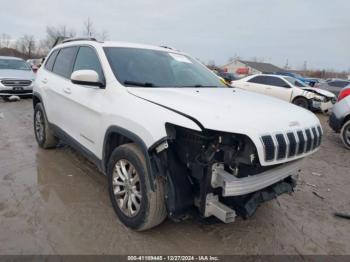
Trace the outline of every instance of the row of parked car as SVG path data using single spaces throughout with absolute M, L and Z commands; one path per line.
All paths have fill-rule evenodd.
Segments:
M 311 80 L 288 72 L 280 72 L 273 74 L 261 74 L 251 75 L 240 79 L 234 74 L 223 72 L 217 73 L 227 83 L 234 87 L 274 97 L 296 105 L 312 111 L 320 111 L 324 113 L 331 113 L 329 123 L 332 128 L 335 132 L 340 133 L 340 136 L 346 148 L 350 150 L 350 81 L 341 79 L 329 79 L 322 82 L 320 81 L 313 83 L 310 87 Z
M 318 118 L 312 113 L 302 108 L 325 111 L 335 103 L 335 96 L 303 86 L 297 79 L 288 76 L 264 75 L 251 76 L 233 83 L 240 88 L 230 88 L 202 64 L 187 54 L 171 48 L 120 42 L 100 42 L 93 39 L 67 39 L 51 50 L 45 63 L 38 71 L 33 90 L 34 132 L 37 143 L 42 149 L 53 149 L 62 141 L 70 145 L 87 157 L 107 176 L 109 197 L 116 214 L 125 225 L 136 230 L 146 230 L 159 224 L 167 217 L 179 219 L 194 211 L 202 217 L 214 216 L 226 223 L 233 222 L 236 216 L 251 217 L 261 202 L 268 201 L 281 194 L 292 192 L 296 184 L 295 178 L 300 170 L 303 159 L 317 151 L 321 144 L 323 132 Z M 5 96 L 15 93 L 21 95 L 32 87 L 34 79 L 20 78 L 19 71 L 31 71 L 18 60 L 2 58 L 4 71 L 16 71 L 16 76 L 2 78 L 0 89 Z M 334 123 L 346 121 L 343 107 L 335 112 Z M 21 81 L 29 81 L 27 90 Z

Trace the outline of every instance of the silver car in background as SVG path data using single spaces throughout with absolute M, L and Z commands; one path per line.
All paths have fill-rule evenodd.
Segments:
M 350 85 L 350 81 L 349 80 L 337 79 L 331 79 L 329 80 L 328 80 L 324 83 L 320 84 L 318 87 L 321 89 L 323 89 L 333 93 L 334 94 L 338 97 L 339 94 L 342 89 L 346 86 Z
M 22 59 L 14 57 L 0 56 L 0 96 L 5 100 L 14 95 L 22 97 L 25 96 L 27 97 L 32 95 L 33 85 L 35 79 L 35 75 L 29 65 Z
M 329 124 L 332 129 L 337 133 L 340 133 L 340 136 L 345 147 L 350 150 L 350 96 L 348 96 L 343 99 L 337 103 L 336 103 L 334 107 L 331 115 L 329 119 Z

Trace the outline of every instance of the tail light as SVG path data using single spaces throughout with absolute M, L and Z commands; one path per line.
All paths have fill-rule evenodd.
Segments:
M 346 97 L 350 95 L 350 88 L 348 88 L 343 90 L 342 90 L 339 95 L 338 98 L 338 102 L 345 98 Z

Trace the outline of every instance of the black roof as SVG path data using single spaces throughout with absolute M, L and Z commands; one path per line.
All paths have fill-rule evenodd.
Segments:
M 282 69 L 272 64 L 268 63 L 256 62 L 242 60 L 238 60 L 242 63 L 263 73 L 273 73 L 281 71 L 283 71 Z

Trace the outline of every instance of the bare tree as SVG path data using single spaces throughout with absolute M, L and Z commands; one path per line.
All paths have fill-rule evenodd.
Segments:
M 0 40 L 0 48 L 9 48 L 11 43 L 11 39 L 10 35 L 9 35 L 5 33 L 3 33 L 2 35 L 1 33 Z
M 74 37 L 77 33 L 72 29 L 66 27 L 68 26 L 64 25 L 58 26 L 60 27 L 48 26 L 46 28 L 46 34 L 45 38 L 40 41 L 38 51 L 41 56 L 42 56 L 46 55 L 53 46 L 56 41 L 59 37 L 66 38 Z
M 101 31 L 103 32 L 99 35 L 98 39 L 102 41 L 105 41 L 109 39 L 109 35 L 107 31 Z
M 83 35 L 87 37 L 93 37 L 95 34 L 94 26 L 92 21 L 89 16 L 86 21 L 84 23 L 83 31 Z
M 17 40 L 17 49 L 23 53 L 23 54 L 29 58 L 31 58 L 35 52 L 36 44 L 36 43 L 35 39 L 33 35 L 24 35 L 24 36 Z

